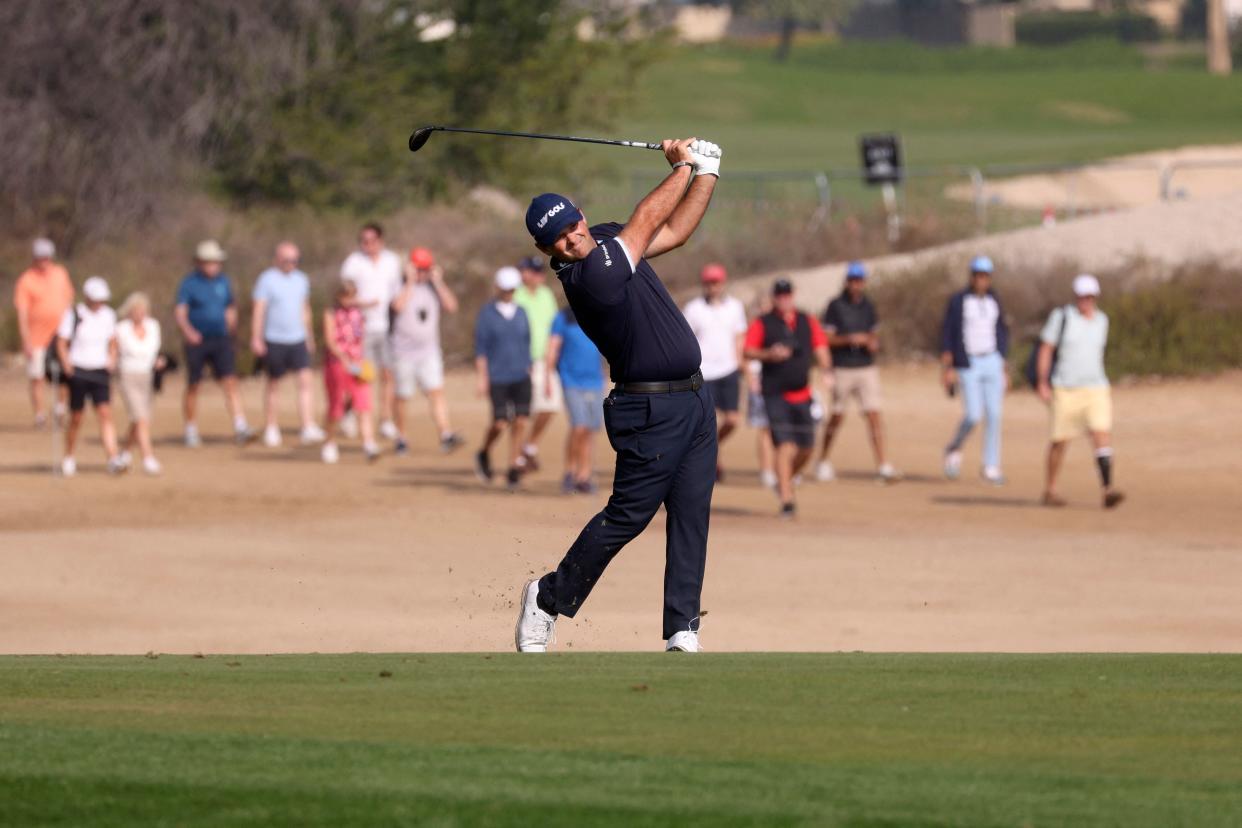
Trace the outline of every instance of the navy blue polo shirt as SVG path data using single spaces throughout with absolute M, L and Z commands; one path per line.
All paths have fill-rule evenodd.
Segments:
M 661 382 L 687 379 L 700 369 L 701 354 L 697 340 L 687 321 L 646 259 L 641 257 L 632 271 L 622 244 L 615 238 L 624 226 L 615 222 L 592 226 L 589 231 L 599 246 L 583 260 L 571 264 L 553 260 L 553 265 L 580 326 L 608 361 L 613 382 Z
M 189 324 L 204 337 L 222 337 L 228 334 L 226 315 L 226 309 L 234 304 L 234 297 L 229 278 L 226 274 L 221 273 L 214 277 L 208 277 L 196 269 L 190 273 L 182 280 L 177 293 L 176 305 L 186 305 Z

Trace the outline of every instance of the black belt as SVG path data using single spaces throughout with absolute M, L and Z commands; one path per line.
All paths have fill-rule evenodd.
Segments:
M 699 390 L 703 384 L 703 375 L 698 371 L 688 379 L 664 382 L 635 382 L 619 383 L 614 386 L 614 390 L 622 393 L 641 394 L 660 394 Z

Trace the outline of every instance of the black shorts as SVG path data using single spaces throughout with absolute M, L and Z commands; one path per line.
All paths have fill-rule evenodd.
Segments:
M 737 412 L 740 407 L 740 371 L 736 371 L 727 376 L 719 379 L 705 382 L 713 401 L 716 410 L 728 412 Z
M 527 378 L 517 382 L 504 384 L 490 383 L 490 396 L 493 409 L 493 421 L 510 421 L 517 417 L 527 417 L 530 413 L 532 394 L 532 382 Z
M 816 424 L 812 412 L 812 402 L 790 403 L 780 394 L 763 396 L 773 443 L 777 445 L 792 443 L 801 448 L 809 448 L 814 445 Z
M 231 339 L 225 335 L 216 337 L 205 337 L 199 345 L 186 345 L 187 383 L 192 386 L 199 384 L 203 378 L 205 366 L 210 365 L 214 377 L 218 380 L 236 375 L 234 348 Z
M 84 411 L 87 398 L 96 409 L 101 405 L 110 403 L 110 375 L 105 369 L 75 369 L 73 375 L 68 381 L 70 410 L 75 412 Z
M 278 379 L 287 373 L 300 371 L 310 367 L 309 353 L 305 342 L 290 344 L 275 343 L 267 342 L 266 347 L 267 351 L 264 362 L 268 376 L 273 379 Z

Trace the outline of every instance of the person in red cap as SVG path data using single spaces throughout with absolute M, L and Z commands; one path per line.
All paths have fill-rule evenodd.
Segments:
M 441 313 L 456 314 L 459 307 L 458 299 L 445 282 L 443 269 L 436 264 L 432 252 L 425 247 L 414 247 L 404 270 L 404 284 L 392 302 L 391 347 L 394 356 L 395 422 L 398 434 L 395 446 L 396 454 L 407 454 L 406 404 L 419 389 L 427 398 L 441 449 L 446 453 L 453 451 L 465 441 L 452 429 L 444 393 L 444 366 L 441 345 L 440 323 Z
M 742 351 L 748 326 L 745 308 L 739 300 L 726 292 L 727 271 L 722 264 L 712 263 L 704 266 L 700 272 L 703 294 L 687 303 L 683 312 L 699 344 L 702 355 L 701 370 L 705 384 L 711 394 L 718 417 L 718 441 L 721 445 L 737 427 L 739 418 Z M 718 455 L 716 480 L 723 481 L 724 471 Z

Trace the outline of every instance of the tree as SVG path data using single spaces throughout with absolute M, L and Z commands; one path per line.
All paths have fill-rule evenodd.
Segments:
M 854 5 L 854 0 L 735 0 L 734 4 L 736 13 L 777 22 L 779 26 L 779 37 L 774 59 L 781 62 L 788 59 L 796 32 L 799 25 L 829 21 L 839 21 L 845 18 Z

